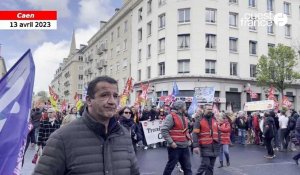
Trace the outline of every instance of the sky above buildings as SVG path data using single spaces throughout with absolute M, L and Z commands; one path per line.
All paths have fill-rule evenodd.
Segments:
M 68 56 L 70 48 L 70 44 L 72 36 L 72 31 L 75 30 L 76 44 L 78 49 L 80 44 L 87 44 L 87 42 L 97 31 L 100 25 L 100 21 L 109 19 L 114 13 L 116 8 L 120 8 L 122 5 L 122 0 L 0 0 L 0 10 L 56 10 L 58 15 L 57 24 L 57 30 L 6 30 L 0 30 L 1 55 L 5 60 L 7 68 L 11 68 L 16 61 L 24 54 L 27 49 L 31 49 L 34 59 L 36 67 L 36 73 L 34 91 L 38 92 L 42 90 L 48 90 L 48 86 L 53 78 L 56 70 L 61 62 Z

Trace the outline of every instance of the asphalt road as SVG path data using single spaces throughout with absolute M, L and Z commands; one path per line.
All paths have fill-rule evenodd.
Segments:
M 242 146 L 236 145 L 238 146 L 230 147 L 231 165 L 230 167 L 225 167 L 220 169 L 216 167 L 219 165 L 217 158 L 215 169 L 215 175 L 300 175 L 300 166 L 297 166 L 292 159 L 293 155 L 297 152 L 276 152 L 276 158 L 269 160 L 262 157 L 267 153 L 263 146 L 258 146 L 252 145 Z M 140 171 L 142 175 L 161 175 L 168 159 L 167 152 L 165 148 L 160 148 L 144 150 L 141 147 L 138 151 L 137 156 L 140 167 Z M 24 166 L 22 170 L 22 175 L 31 175 L 33 171 L 35 165 L 31 163 L 33 157 L 35 152 L 33 148 L 29 147 L 27 152 L 25 156 L 25 161 Z M 192 170 L 195 174 L 200 164 L 200 155 L 191 155 Z M 175 168 L 172 175 L 180 175 L 179 169 Z

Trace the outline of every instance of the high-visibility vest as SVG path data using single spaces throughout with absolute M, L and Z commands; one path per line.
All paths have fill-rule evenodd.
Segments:
M 209 124 L 206 118 L 202 118 L 200 121 L 200 131 L 198 135 L 199 144 L 201 145 L 205 145 L 212 144 L 213 142 L 213 140 L 217 142 L 219 142 L 219 138 L 218 129 L 217 121 L 213 118 L 212 119 L 212 128 L 210 128 Z
M 170 135 L 174 142 L 184 142 L 190 140 L 191 140 L 191 138 L 189 134 L 187 124 L 188 126 L 188 121 L 186 117 L 185 116 L 183 117 L 185 122 L 185 127 L 177 113 L 171 112 L 172 117 L 174 122 L 174 126 L 173 127 L 169 132 Z

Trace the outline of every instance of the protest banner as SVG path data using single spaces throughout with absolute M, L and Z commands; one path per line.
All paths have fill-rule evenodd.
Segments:
M 215 88 L 213 87 L 195 87 L 195 95 L 193 95 L 197 98 L 197 102 L 200 103 L 204 104 L 208 103 L 212 104 L 214 101 Z
M 244 107 L 244 111 L 252 111 L 269 110 L 274 109 L 274 101 L 272 100 L 265 100 L 263 101 L 258 101 L 250 102 L 246 102 Z
M 159 142 L 163 142 L 164 140 L 161 134 L 161 132 L 160 130 L 163 124 L 163 121 L 161 120 L 155 120 L 153 121 L 141 121 L 145 137 L 148 145 L 151 144 L 157 143 Z

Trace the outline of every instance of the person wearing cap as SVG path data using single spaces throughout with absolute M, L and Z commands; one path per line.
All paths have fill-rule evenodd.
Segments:
M 51 135 L 48 140 L 42 155 L 34 171 L 33 175 L 69 175 L 73 174 L 88 175 L 96 174 L 107 175 L 138 175 L 140 174 L 135 154 L 132 143 L 130 132 L 114 118 L 119 101 L 118 88 L 118 84 L 116 80 L 110 77 L 104 76 L 96 78 L 89 83 L 88 87 L 86 100 L 87 106 L 84 111 L 82 117 L 77 119 L 61 128 Z
M 166 116 L 166 115 L 163 108 L 159 109 L 159 119 L 161 120 L 165 120 Z
M 184 175 L 192 175 L 190 156 L 189 147 L 191 144 L 191 139 L 188 130 L 188 120 L 185 115 L 186 106 L 185 102 L 179 100 L 173 103 L 173 109 L 170 114 L 166 116 L 165 122 L 161 128 L 161 133 L 163 137 L 167 142 L 168 157 L 168 161 L 164 170 L 163 175 L 171 175 L 173 170 L 178 162 L 179 162 L 184 173 Z
M 200 119 L 196 121 L 195 120 L 192 137 L 193 135 L 193 151 L 195 154 L 199 154 L 201 150 L 201 155 L 202 159 L 201 164 L 197 172 L 197 175 L 212 175 L 214 170 L 215 161 L 219 154 L 220 144 L 219 146 L 219 141 L 218 126 L 217 121 L 212 111 L 212 105 L 210 104 L 206 104 L 204 110 L 204 114 L 202 118 L 198 118 Z
M 39 131 L 38 138 L 38 146 L 44 148 L 48 139 L 53 132 L 60 128 L 60 124 L 58 120 L 56 118 L 56 111 L 52 108 L 48 108 L 47 113 L 46 111 L 47 116 L 48 117 L 40 121 Z

